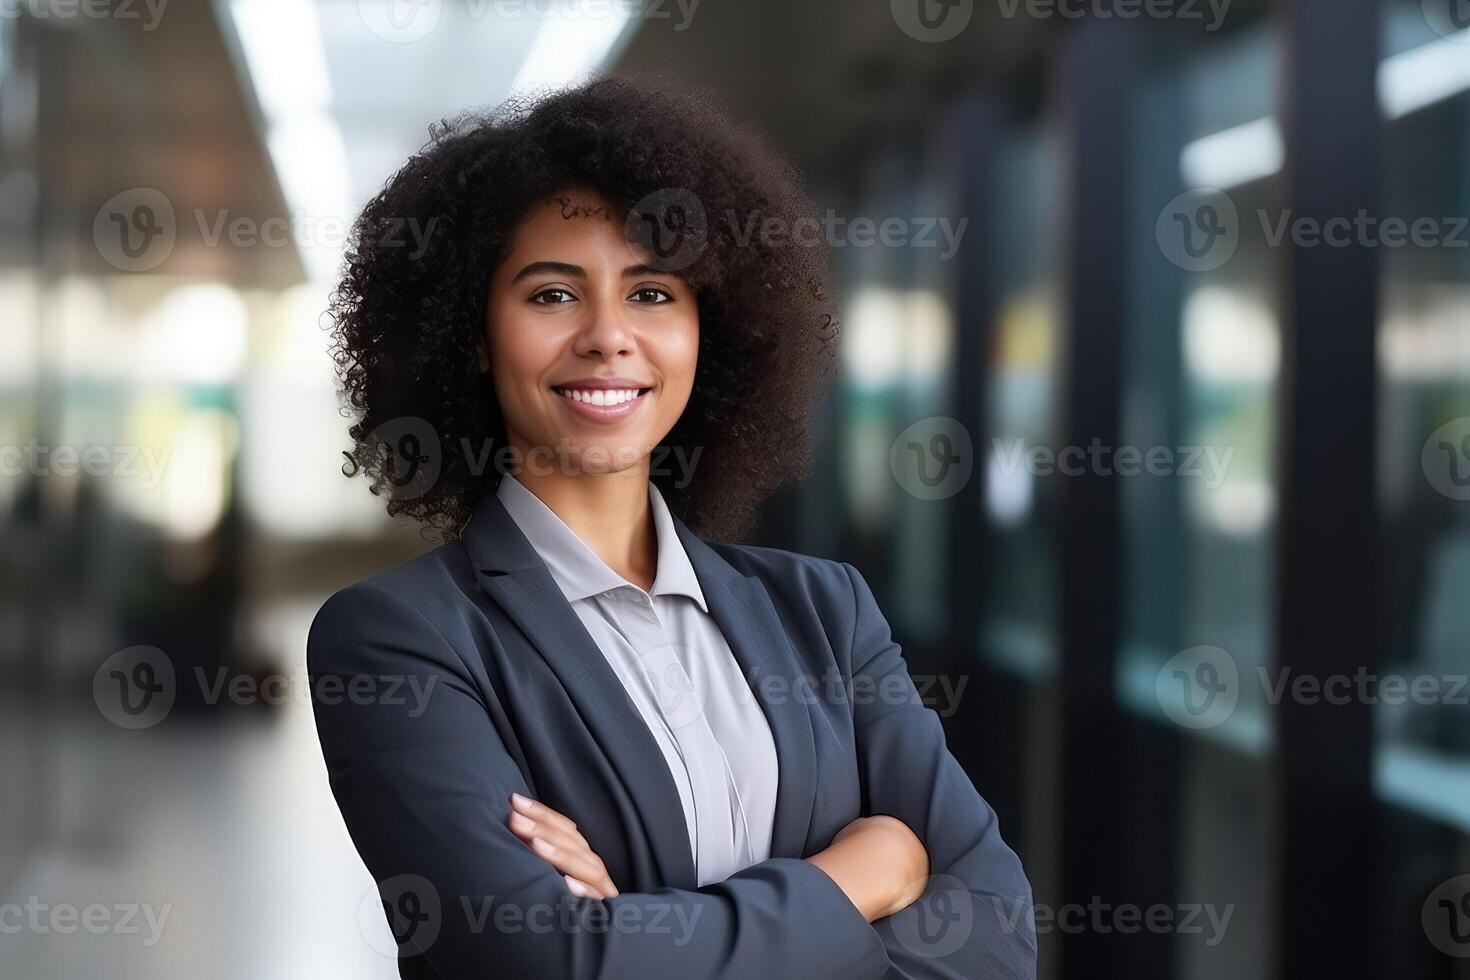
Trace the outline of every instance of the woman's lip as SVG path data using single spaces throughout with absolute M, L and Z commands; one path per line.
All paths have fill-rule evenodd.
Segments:
M 554 396 L 576 415 L 588 421 L 605 424 L 619 422 L 631 415 L 641 404 L 645 397 L 651 389 L 642 389 L 637 396 L 623 403 L 609 406 L 600 406 L 570 398 L 553 391 Z

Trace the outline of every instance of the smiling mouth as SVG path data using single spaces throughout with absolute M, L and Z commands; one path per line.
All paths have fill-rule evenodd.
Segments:
M 611 408 L 633 401 L 651 389 L 647 387 L 620 389 L 580 389 L 560 387 L 553 387 L 552 390 L 562 397 L 579 404 Z

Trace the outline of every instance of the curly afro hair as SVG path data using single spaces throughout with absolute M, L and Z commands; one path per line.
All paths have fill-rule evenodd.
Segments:
M 492 382 L 478 362 L 492 271 L 509 250 L 515 228 L 530 208 L 564 190 L 589 188 L 613 203 L 630 228 L 674 225 L 663 201 L 696 202 L 702 244 L 678 269 L 697 294 L 701 345 L 690 403 L 659 449 L 698 463 L 677 480 L 655 467 L 652 478 L 675 513 L 702 537 L 732 541 L 747 532 L 757 504 L 786 480 L 803 477 L 811 465 L 806 419 L 834 365 L 837 319 L 830 302 L 826 248 L 796 234 L 752 234 L 752 228 L 799 228 L 817 219 L 797 172 L 760 134 L 733 122 L 709 98 L 647 80 L 603 79 L 531 99 L 514 98 L 489 113 L 464 115 L 432 126 L 428 143 L 389 180 L 355 222 L 341 280 L 331 302 L 333 350 L 354 446 L 342 470 L 349 476 L 363 472 L 392 515 L 407 515 L 444 540 L 456 538 L 480 498 L 500 482 L 482 447 L 505 445 L 505 428 Z M 389 433 L 407 421 L 438 438 L 433 479 L 415 481 L 405 494 Z M 420 232 L 409 246 L 404 229 Z

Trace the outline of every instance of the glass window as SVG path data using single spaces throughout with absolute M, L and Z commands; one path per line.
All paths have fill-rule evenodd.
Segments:
M 1456 904 L 1470 890 L 1464 861 L 1470 818 L 1470 700 L 1465 679 L 1470 668 L 1470 483 L 1470 236 L 1463 227 L 1470 210 L 1470 29 L 1428 16 L 1438 8 L 1397 1 L 1386 12 L 1379 92 L 1385 132 L 1379 333 L 1378 489 L 1383 539 L 1381 588 L 1385 642 L 1377 689 L 1375 783 L 1386 805 L 1389 954 L 1409 975 L 1447 968 L 1444 953 L 1463 956 L 1470 945 L 1457 940 L 1467 925 Z M 1392 218 L 1411 231 L 1404 240 L 1390 239 Z
M 997 307 L 988 365 L 987 445 L 976 449 L 983 460 L 984 502 L 990 548 L 979 649 L 988 661 L 1026 676 L 1050 676 L 1056 660 L 1056 558 L 1054 538 L 1059 494 L 1047 461 L 1057 450 L 1060 338 L 1056 296 L 1059 147 L 1055 133 L 1041 118 L 1025 118 L 1005 132 L 995 150 L 995 182 L 990 233 Z
M 843 453 L 846 461 L 844 487 L 860 553 L 865 543 L 883 549 L 882 564 L 865 565 L 865 569 L 884 568 L 888 617 L 907 644 L 941 640 L 947 628 L 944 581 L 945 513 L 943 499 L 962 474 L 946 472 L 967 437 L 943 420 L 954 326 L 945 293 L 948 268 L 964 230 L 942 207 L 937 143 L 918 149 L 895 145 L 878 154 L 866 171 L 854 214 L 840 214 L 829 230 L 842 284 Z M 949 447 L 936 460 L 934 446 Z
M 1184 933 L 1174 939 L 1179 976 L 1203 978 L 1267 975 L 1269 854 L 1265 754 L 1270 744 L 1268 701 L 1257 670 L 1270 665 L 1276 480 L 1273 461 L 1281 330 L 1277 285 L 1282 254 L 1266 231 L 1281 191 L 1282 143 L 1274 112 L 1278 83 L 1277 46 L 1264 23 L 1187 48 L 1162 31 L 1149 43 L 1133 97 L 1126 232 L 1129 253 L 1121 437 L 1109 464 L 1118 475 L 1122 513 L 1122 621 L 1116 682 L 1125 707 L 1182 733 L 1179 767 L 1142 776 L 1143 784 L 1177 804 L 1180 822 L 1174 863 L 1175 901 L 1231 910 L 1231 926 L 1214 945 Z
M 1259 753 L 1268 743 L 1265 688 L 1254 680 L 1270 660 L 1272 556 L 1276 495 L 1273 471 L 1275 396 L 1280 353 L 1277 277 L 1281 255 L 1266 231 L 1279 195 L 1280 131 L 1271 113 L 1276 87 L 1276 50 L 1263 26 L 1191 53 L 1161 45 L 1143 72 L 1137 95 L 1129 239 L 1134 245 L 1125 359 L 1123 437 L 1114 465 L 1122 475 L 1124 602 L 1119 682 L 1125 702 L 1148 715 L 1181 718 L 1185 727 Z

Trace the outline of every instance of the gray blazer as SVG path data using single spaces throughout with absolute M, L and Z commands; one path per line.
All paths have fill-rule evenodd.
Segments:
M 356 846 L 377 884 L 405 977 L 658 978 L 1034 978 L 1036 953 L 1030 888 L 1019 861 L 1001 837 L 995 816 L 947 749 L 938 715 L 923 706 L 871 591 L 853 566 L 774 549 L 704 542 L 676 518 L 676 526 L 708 602 L 771 726 L 780 760 L 771 858 L 704 888 L 697 887 L 680 800 L 651 733 L 540 559 L 493 493 L 485 496 L 460 539 L 343 590 L 322 606 L 309 633 L 308 656 L 316 722 L 332 789 Z M 879 813 L 898 817 L 925 842 L 934 876 L 924 899 L 870 925 L 824 872 L 800 859 L 822 849 L 852 818 Z M 560 875 L 509 831 L 506 820 L 512 791 L 539 799 L 574 820 L 623 893 L 612 900 L 574 899 Z

